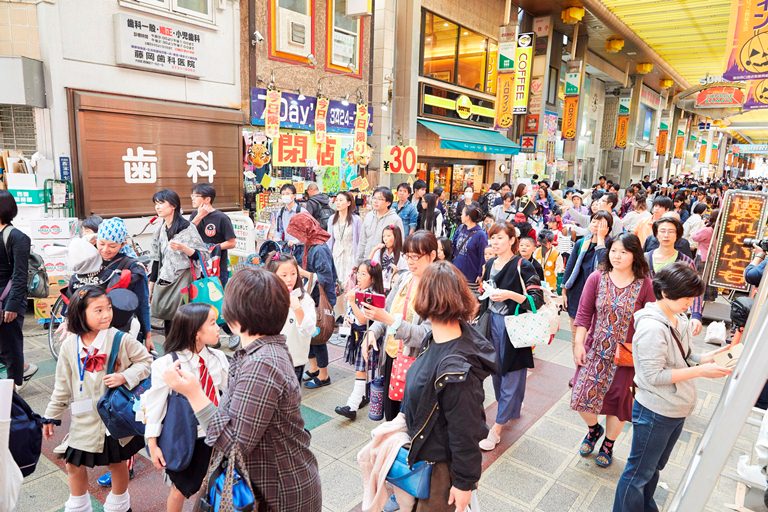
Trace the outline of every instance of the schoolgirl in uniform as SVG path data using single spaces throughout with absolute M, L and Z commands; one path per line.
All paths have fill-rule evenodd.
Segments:
M 144 446 L 144 440 L 139 436 L 117 439 L 109 434 L 97 411 L 97 401 L 108 389 L 125 385 L 132 388 L 149 376 L 152 357 L 143 345 L 129 334 L 123 335 L 113 374 L 106 375 L 109 356 L 118 330 L 110 327 L 113 315 L 110 301 L 103 289 L 89 285 L 79 289 L 72 298 L 67 315 L 68 329 L 70 333 L 62 344 L 57 364 L 54 389 L 44 416 L 44 435 L 47 440 L 53 437 L 55 425 L 59 425 L 66 409 L 70 408 L 71 422 L 69 432 L 57 450 L 66 462 L 70 494 L 64 508 L 65 512 L 88 512 L 92 511 L 86 468 L 108 465 L 112 475 L 112 488 L 104 505 L 105 512 L 126 512 L 131 508 L 128 490 L 129 473 L 126 461 Z
M 303 281 L 300 276 L 298 262 L 293 256 L 275 253 L 268 262 L 267 270 L 275 274 L 288 287 L 291 302 L 288 316 L 281 333 L 286 336 L 286 343 L 292 359 L 297 378 L 301 382 L 305 366 L 309 360 L 309 352 L 312 337 L 316 329 L 317 318 L 314 301 L 310 293 L 304 290 Z
M 367 371 L 378 366 L 378 350 L 373 350 L 365 361 L 363 344 L 364 336 L 368 326 L 368 322 L 356 300 L 356 294 L 360 292 L 384 295 L 383 272 L 381 264 L 370 260 L 366 260 L 359 264 L 356 270 L 357 286 L 346 294 L 348 309 L 344 324 L 341 329 L 348 329 L 347 343 L 345 350 L 345 361 L 355 368 L 355 377 L 354 386 L 346 405 L 335 407 L 335 412 L 352 420 L 356 419 L 357 410 L 365 406 L 369 400 L 367 389 Z
M 172 455 L 163 452 L 158 445 L 158 439 L 162 432 L 170 389 L 163 380 L 163 373 L 176 364 L 198 376 L 204 391 L 210 395 L 212 403 L 217 404 L 220 396 L 227 387 L 229 363 L 224 353 L 211 347 L 218 342 L 219 330 L 217 323 L 218 311 L 208 304 L 192 303 L 180 307 L 174 315 L 171 328 L 164 344 L 166 354 L 152 363 L 152 386 L 142 397 L 142 405 L 145 411 L 146 426 L 145 435 L 153 464 L 158 469 L 165 469 L 165 473 L 172 486 L 167 501 L 167 512 L 181 511 L 185 500 L 195 494 L 199 489 L 206 474 L 212 450 L 205 442 L 205 430 L 198 424 L 194 452 L 189 466 L 185 470 L 173 471 L 166 468 L 166 459 Z

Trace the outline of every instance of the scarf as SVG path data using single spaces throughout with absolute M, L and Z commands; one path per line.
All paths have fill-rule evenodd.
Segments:
M 330 234 L 323 229 L 317 220 L 304 210 L 292 217 L 286 229 L 287 233 L 295 238 L 305 246 L 303 253 L 303 266 L 306 270 L 308 259 L 309 250 L 311 246 L 324 244 L 330 238 Z

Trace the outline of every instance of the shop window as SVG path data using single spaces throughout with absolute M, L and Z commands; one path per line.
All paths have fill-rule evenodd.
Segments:
M 269 0 L 270 40 L 270 57 L 279 60 L 287 60 L 310 64 L 310 55 L 314 53 L 314 29 L 315 23 L 314 0 Z
M 35 127 L 34 112 L 33 107 L 5 105 L 0 105 L 0 149 L 22 151 L 26 157 L 30 157 L 36 152 L 36 136 Z
M 346 15 L 347 0 L 327 0 L 328 25 L 327 29 L 328 39 L 327 43 L 328 53 L 328 69 L 346 72 L 352 71 L 355 75 L 361 76 L 360 63 L 362 25 L 360 19 Z
M 456 50 L 458 38 L 458 26 L 430 12 L 426 12 L 424 24 L 423 53 L 423 75 L 430 78 L 452 83 L 456 81 L 455 71 L 456 57 Z
M 158 10 L 165 11 L 169 13 L 178 15 L 184 18 L 195 18 L 202 21 L 214 22 L 213 7 L 213 0 L 120 0 L 121 5 L 147 7 Z
M 483 35 L 445 19 L 429 11 L 424 11 L 423 18 L 422 61 L 422 76 L 439 80 L 477 91 L 494 94 L 496 86 L 496 62 L 498 47 L 497 43 Z

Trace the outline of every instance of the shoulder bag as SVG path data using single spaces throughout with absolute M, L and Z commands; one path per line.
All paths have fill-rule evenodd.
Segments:
M 418 499 L 427 499 L 430 495 L 431 478 L 433 463 L 422 461 L 417 462 L 411 466 L 408 463 L 409 448 L 402 446 L 399 450 L 386 477 L 386 481 L 401 489 L 410 495 Z
M 187 269 L 171 283 L 165 283 L 159 280 L 155 284 L 152 294 L 151 309 L 151 315 L 156 318 L 166 320 L 171 320 L 182 303 L 182 294 L 184 289 L 189 287 L 193 280 L 192 270 Z
M 182 471 L 189 467 L 194 453 L 195 444 L 197 437 L 197 428 L 198 422 L 193 410 L 187 398 L 175 391 L 171 390 L 167 399 L 167 408 L 161 433 L 157 441 L 166 463 L 166 469 L 177 472 Z M 170 353 L 174 364 L 178 359 L 178 355 L 175 351 Z
M 525 294 L 526 298 L 531 306 L 531 311 L 520 313 L 520 304 L 516 305 L 514 314 L 505 316 L 505 325 L 508 336 L 512 345 L 516 348 L 527 348 L 548 341 L 551 336 L 550 331 L 552 323 L 552 315 L 557 316 L 557 309 L 554 307 L 537 309 L 532 296 Z M 521 274 L 522 258 L 518 262 L 517 271 L 524 294 L 527 289 Z M 542 326 L 548 327 L 542 332 Z
M 690 354 L 690 351 L 687 356 L 680 340 L 672 327 L 670 325 L 669 329 L 672 336 L 687 366 L 687 367 L 691 367 L 690 363 L 688 362 L 688 358 Z
M 404 397 L 404 393 L 407 375 L 408 371 L 412 365 L 416 358 L 404 353 L 403 341 L 399 341 L 399 346 L 398 353 L 392 364 L 388 394 L 389 399 L 393 401 L 402 401 Z M 408 284 L 402 316 L 402 321 L 406 320 L 413 284 L 413 277 Z
M 136 421 L 136 412 L 139 408 L 140 396 L 151 387 L 151 378 L 147 377 L 131 390 L 124 386 L 108 389 L 97 403 L 97 411 L 112 437 L 118 439 L 135 436 L 144 436 L 145 430 L 144 422 Z M 120 350 L 121 342 L 126 333 L 118 331 L 113 341 L 108 361 L 106 375 L 114 373 L 115 364 Z
M 243 458 L 237 443 L 235 442 L 228 456 L 219 450 L 215 450 L 210 463 L 206 477 L 201 487 L 200 497 L 195 508 L 196 512 L 253 512 L 258 510 L 259 506 L 254 493 Z
M 319 298 L 316 308 L 317 327 L 316 332 L 317 334 L 312 337 L 310 345 L 322 345 L 326 344 L 333 334 L 336 326 L 334 314 L 323 285 L 321 284 L 314 273 L 309 280 L 307 293 L 311 293 L 314 286 L 318 286 Z
M 226 323 L 223 318 L 222 313 L 224 298 L 224 290 L 219 276 L 209 274 L 208 270 L 204 262 L 203 255 L 198 251 L 201 272 L 200 278 L 194 280 L 187 286 L 181 289 L 181 304 L 194 303 L 200 303 L 207 304 L 215 308 L 218 315 L 217 324 L 222 325 Z M 194 263 L 190 259 L 190 275 L 194 278 Z

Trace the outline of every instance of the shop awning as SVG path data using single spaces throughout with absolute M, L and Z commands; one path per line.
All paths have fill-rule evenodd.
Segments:
M 450 149 L 474 152 L 510 155 L 517 155 L 520 151 L 520 147 L 500 133 L 495 131 L 431 121 L 421 120 L 417 122 L 440 137 L 440 147 L 444 149 Z

